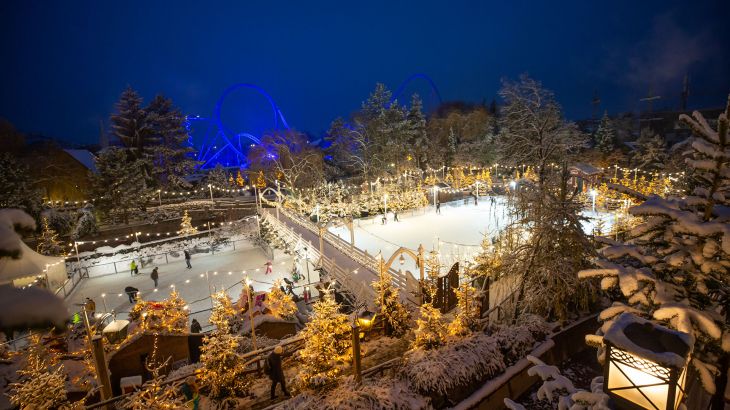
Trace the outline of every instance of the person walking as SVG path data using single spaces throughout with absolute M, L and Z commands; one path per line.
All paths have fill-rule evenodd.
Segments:
M 130 264 L 130 272 L 132 276 L 137 275 L 139 272 L 138 267 L 135 260 L 132 260 Z
M 193 318 L 191 322 L 190 332 L 193 333 L 202 333 L 202 327 L 198 321 L 196 320 L 198 319 Z
M 441 209 L 441 204 L 439 200 L 436 205 L 436 213 L 439 214 L 441 213 L 440 207 Z
M 394 211 L 394 222 L 399 222 L 398 215 L 397 211 Z
M 185 260 L 187 265 L 188 270 L 192 268 L 190 260 L 191 260 L 191 256 L 188 250 L 186 248 L 184 251 Z
M 135 303 L 139 290 L 136 288 L 130 286 L 126 286 L 124 290 L 127 295 L 128 295 L 130 304 L 131 303 Z
M 150 275 L 150 278 L 154 281 L 154 285 L 156 289 L 158 286 L 159 273 L 158 272 L 158 267 L 154 267 Z
M 271 381 L 271 389 L 270 387 L 271 400 L 276 399 L 275 389 L 277 384 L 280 384 L 282 392 L 284 393 L 285 397 L 290 397 L 290 395 L 286 388 L 285 377 L 282 368 L 282 360 L 283 348 L 280 346 L 276 346 L 266 359 L 265 370 L 268 369 L 267 373 Z

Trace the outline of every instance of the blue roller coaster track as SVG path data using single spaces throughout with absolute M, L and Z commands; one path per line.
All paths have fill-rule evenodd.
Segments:
M 256 85 L 247 83 L 237 83 L 225 89 L 217 101 L 211 119 L 198 116 L 187 116 L 186 121 L 186 127 L 190 136 L 189 142 L 196 152 L 196 159 L 201 162 L 200 169 L 212 168 L 218 164 L 228 167 L 247 167 L 246 154 L 249 148 L 261 143 L 260 137 L 247 131 L 233 129 L 223 121 L 221 111 L 226 101 L 231 95 L 240 90 L 251 90 L 263 96 L 268 101 L 271 111 L 271 121 L 267 129 L 272 130 L 289 130 L 289 125 L 276 102 L 264 89 Z M 409 85 L 416 80 L 425 80 L 430 88 L 432 100 L 437 104 L 441 104 L 441 96 L 434 81 L 425 74 L 418 73 L 410 76 L 402 82 L 392 95 L 391 104 L 403 95 Z

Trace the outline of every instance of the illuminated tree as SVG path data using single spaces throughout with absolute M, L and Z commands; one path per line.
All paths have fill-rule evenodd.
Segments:
M 420 310 L 420 316 L 416 321 L 415 338 L 413 344 L 415 348 L 431 349 L 444 345 L 447 332 L 447 328 L 443 320 L 442 313 L 429 302 L 421 305 Z
M 456 291 L 457 301 L 457 312 L 455 317 L 448 327 L 448 333 L 451 335 L 462 336 L 468 334 L 472 331 L 476 330 L 480 316 L 480 300 L 478 290 L 472 286 L 469 277 L 460 284 Z
M 295 318 L 298 311 L 298 309 L 291 296 L 281 290 L 281 279 L 277 279 L 274 283 L 266 298 L 266 306 L 271 312 L 271 314 L 281 319 L 290 320 Z
M 188 215 L 188 211 L 186 209 L 181 219 L 181 227 L 178 233 L 182 236 L 186 236 L 198 233 L 198 229 L 192 226 L 192 218 Z
M 245 180 L 242 175 L 241 170 L 238 170 L 237 173 L 236 179 L 236 183 L 239 187 L 243 187 L 245 184 Z
M 594 136 L 595 146 L 598 150 L 604 154 L 611 154 L 615 149 L 616 138 L 612 123 L 611 122 L 606 111 L 603 116 Z
M 58 362 L 58 357 L 52 353 L 42 344 L 40 336 L 34 333 L 31 337 L 31 344 L 25 355 L 25 366 L 17 371 L 20 381 L 10 384 L 10 400 L 13 405 L 25 408 L 57 408 L 62 409 L 83 408 L 83 406 L 71 404 L 68 400 L 65 384 L 66 376 L 63 365 Z
M 410 315 L 406 308 L 401 302 L 399 298 L 399 291 L 392 283 L 392 278 L 389 272 L 383 269 L 379 276 L 378 280 L 373 282 L 373 287 L 377 295 L 375 302 L 380 309 L 379 313 L 385 322 L 386 328 L 386 334 L 390 336 L 400 337 L 405 334 L 408 328 L 408 323 L 410 319 Z
M 211 324 L 215 325 L 218 330 L 223 329 L 227 329 L 230 333 L 237 334 L 241 330 L 243 322 L 239 311 L 234 305 L 229 295 L 224 290 L 213 294 L 213 308 L 209 320 Z
M 202 365 L 199 375 L 200 384 L 208 389 L 210 397 L 214 399 L 223 399 L 233 396 L 239 396 L 245 394 L 250 384 L 250 380 L 242 373 L 246 370 L 243 361 L 237 353 L 240 337 L 231 334 L 225 322 L 221 322 L 216 331 L 206 336 L 201 347 L 201 361 Z
M 49 226 L 48 218 L 43 217 L 42 222 L 42 232 L 38 239 L 37 252 L 44 255 L 55 256 L 61 255 L 63 251 L 62 245 L 58 239 L 58 235 L 54 229 Z
M 266 182 L 263 171 L 259 171 L 257 175 L 255 183 L 255 187 L 259 189 L 262 189 L 266 187 Z M 278 174 L 282 174 L 280 170 L 277 170 Z
M 328 293 L 319 301 L 313 305 L 313 313 L 310 321 L 301 333 L 305 343 L 303 348 L 297 353 L 300 360 L 299 372 L 297 376 L 298 383 L 303 387 L 316 388 L 327 384 L 332 381 L 341 373 L 343 365 L 350 362 L 351 334 L 351 327 L 348 322 L 348 317 L 339 312 L 339 305 L 334 301 L 334 296 Z
M 188 329 L 188 320 L 189 312 L 185 302 L 174 289 L 168 299 L 159 302 L 139 300 L 133 307 L 129 314 L 130 320 L 139 321 L 141 330 L 157 332 L 161 331 L 178 334 L 187 333 Z
M 163 384 L 165 377 L 159 373 L 169 362 L 171 357 L 158 364 L 154 363 L 157 353 L 157 337 L 155 337 L 153 353 L 145 363 L 145 367 L 152 376 L 150 380 L 146 381 L 143 385 L 128 396 L 124 398 L 121 404 L 123 409 L 134 410 L 145 410 L 149 409 L 160 410 L 174 410 L 184 408 L 184 403 L 182 395 L 180 393 L 180 382 L 167 384 Z

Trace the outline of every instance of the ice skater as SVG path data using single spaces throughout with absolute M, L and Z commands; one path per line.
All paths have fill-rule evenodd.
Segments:
M 394 211 L 394 222 L 399 222 L 398 215 L 397 211 Z
M 158 286 L 159 273 L 158 272 L 158 267 L 154 267 L 150 275 L 150 277 L 154 282 L 154 287 L 157 288 Z
M 131 303 L 135 303 L 138 295 L 139 291 L 138 289 L 130 286 L 126 286 L 124 290 L 127 295 L 128 295 L 130 304 Z
M 436 205 L 436 213 L 439 214 L 441 213 L 441 204 L 439 200 Z
M 184 255 L 187 266 L 188 269 L 192 269 L 191 262 L 190 263 L 191 257 L 191 256 L 188 250 L 186 248 L 184 251 Z
M 266 267 L 266 269 L 265 274 L 268 275 L 272 273 L 273 273 L 272 263 L 271 261 L 267 261 L 265 265 Z
M 135 260 L 132 260 L 130 264 L 130 272 L 132 276 L 137 275 L 139 274 L 139 270 Z

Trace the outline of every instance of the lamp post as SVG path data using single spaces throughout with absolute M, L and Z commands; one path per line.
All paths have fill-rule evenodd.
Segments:
M 159 189 L 157 190 L 158 196 L 158 201 L 160 208 L 162 204 L 161 201 L 161 190 Z
M 107 294 L 103 293 L 101 295 L 103 303 L 104 308 L 104 312 L 105 314 L 109 312 L 108 311 L 105 298 Z
M 246 290 L 247 294 L 248 304 L 249 318 L 251 326 L 251 330 L 252 346 L 254 351 L 257 350 L 256 340 L 255 329 L 253 318 L 253 301 L 251 293 L 251 286 L 250 288 L 251 281 L 248 275 L 245 279 Z
M 210 184 L 208 184 L 209 191 L 210 193 L 210 198 L 212 202 L 213 200 L 212 185 Z
M 383 197 L 384 203 L 384 216 L 386 219 L 387 221 L 387 203 L 388 195 L 386 192 Z
M 687 366 L 690 359 L 692 347 L 692 339 L 689 334 L 669 329 L 629 313 L 622 313 L 609 328 L 603 338 L 606 349 L 604 371 L 604 391 L 620 409 L 642 409 L 647 408 L 663 410 L 677 410 L 686 394 Z

